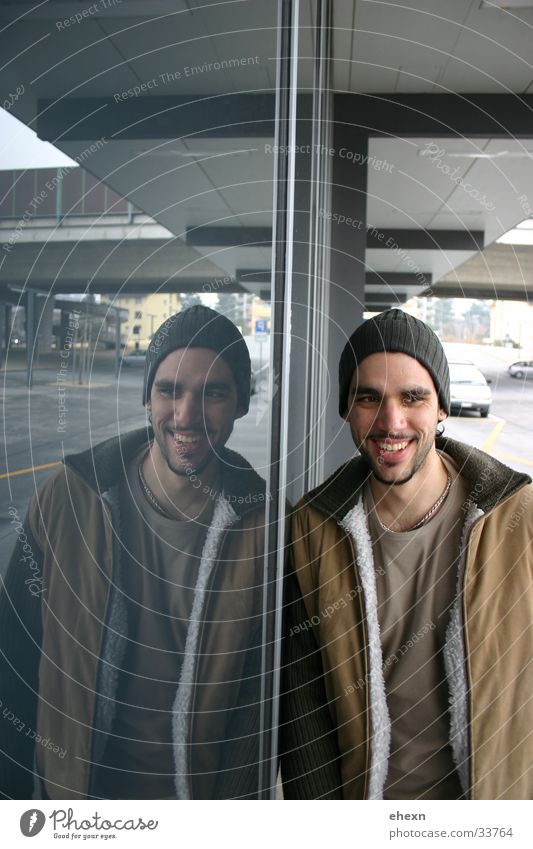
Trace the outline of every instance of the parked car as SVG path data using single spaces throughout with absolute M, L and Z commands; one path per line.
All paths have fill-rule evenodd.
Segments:
M 492 393 L 486 379 L 482 373 L 473 363 L 465 362 L 449 362 L 450 372 L 451 412 L 459 413 L 463 410 L 479 410 L 481 417 L 488 417 L 492 400 Z
M 146 358 L 146 351 L 141 349 L 136 349 L 122 355 L 121 361 L 123 366 L 144 367 Z
M 510 365 L 508 369 L 508 373 L 513 377 L 518 379 L 529 378 L 533 378 L 533 361 L 518 361 Z

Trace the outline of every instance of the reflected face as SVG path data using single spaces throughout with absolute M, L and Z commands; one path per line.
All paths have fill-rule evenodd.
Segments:
M 446 418 L 446 414 L 440 407 L 436 390 L 429 372 L 413 358 L 403 353 L 377 353 L 366 357 L 355 371 L 350 386 L 348 398 L 349 407 L 345 417 L 349 423 L 355 444 L 370 466 L 376 479 L 385 484 L 397 485 L 409 482 L 436 455 L 435 436 L 437 423 Z
M 160 364 L 156 372 L 149 401 L 146 406 L 151 413 L 155 442 L 154 449 L 175 474 L 188 475 L 205 469 L 216 457 L 229 438 L 233 429 L 234 420 L 244 414 L 238 405 L 236 384 L 228 364 L 215 351 L 205 348 L 183 348 L 170 353 Z

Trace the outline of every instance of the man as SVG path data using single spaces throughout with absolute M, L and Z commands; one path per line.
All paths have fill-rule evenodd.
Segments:
M 6 798 L 214 798 L 253 797 L 257 791 L 258 729 L 261 653 L 261 596 L 265 483 L 241 456 L 225 448 L 236 419 L 248 413 L 251 371 L 249 353 L 240 332 L 227 318 L 201 305 L 169 317 L 155 334 L 147 351 L 143 395 L 151 426 L 122 435 L 66 459 L 62 470 L 50 478 L 33 498 L 10 565 L 0 603 L 0 788 Z
M 531 799 L 533 788 L 531 745 L 531 668 L 533 493 L 530 478 L 510 469 L 483 452 L 435 433 L 450 410 L 449 372 L 445 354 L 437 337 L 424 323 L 394 308 L 362 324 L 353 334 L 342 353 L 339 370 L 340 414 L 349 424 L 359 456 L 344 465 L 296 506 L 292 530 L 292 566 L 287 603 L 286 668 L 282 717 L 282 770 L 285 798 L 406 799 Z

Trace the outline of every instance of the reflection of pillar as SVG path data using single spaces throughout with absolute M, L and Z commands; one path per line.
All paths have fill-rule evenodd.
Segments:
M 7 336 L 6 313 L 5 309 L 6 305 L 0 300 L 0 369 L 3 365 L 4 360 L 4 356 L 7 346 Z
M 63 350 L 65 343 L 67 335 L 67 330 L 69 326 L 70 315 L 69 311 L 62 308 L 60 315 L 60 330 L 59 335 L 58 346 L 59 350 Z
M 37 296 L 34 290 L 27 289 L 26 294 L 25 312 L 26 324 L 26 350 L 27 372 L 27 385 L 28 389 L 32 389 L 33 375 L 33 366 L 35 354 L 36 342 L 35 336 L 36 314 L 36 302 Z
M 54 300 L 52 296 L 47 298 L 39 298 L 38 302 L 39 308 L 38 330 L 39 350 L 42 352 L 49 353 L 51 349 L 53 333 L 53 320 Z
M 330 331 L 326 358 L 330 368 L 331 380 L 331 395 L 326 412 L 326 427 L 327 447 L 324 470 L 326 476 L 353 454 L 354 448 L 348 428 L 339 417 L 337 371 L 341 352 L 350 335 L 362 321 L 365 296 L 365 278 L 367 165 L 368 137 L 357 128 L 336 122 L 334 126 L 334 145 L 335 153 L 332 164 L 331 284 L 330 293 Z M 342 215 L 357 223 L 357 227 L 338 223 Z
M 121 339 L 121 319 L 120 310 L 117 306 L 115 309 L 115 315 L 116 319 L 115 324 L 115 376 L 118 378 L 120 367 Z
M 12 305 L 8 303 L 4 304 L 2 312 L 3 314 L 4 340 L 3 348 L 4 354 L 7 360 L 9 349 L 12 326 Z

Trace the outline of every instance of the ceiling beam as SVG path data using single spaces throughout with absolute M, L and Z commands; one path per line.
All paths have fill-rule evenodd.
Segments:
M 371 136 L 396 136 L 404 138 L 411 136 L 433 138 L 457 137 L 462 138 L 533 138 L 533 95 L 503 94 L 361 94 L 339 93 L 334 96 L 334 120 L 358 128 Z
M 391 297 L 396 295 L 395 289 L 399 287 L 415 287 L 419 290 L 421 286 L 431 287 L 432 283 L 432 275 L 429 273 L 420 273 L 416 274 L 410 273 L 385 272 L 381 273 L 371 272 L 367 272 L 365 276 L 365 291 L 370 291 L 373 289 L 381 289 L 388 286 L 392 290 Z M 239 282 L 256 282 L 269 283 L 271 276 L 271 271 L 268 269 L 248 269 L 244 268 L 236 270 L 236 277 Z
M 193 136 L 216 138 L 274 138 L 275 95 L 269 93 L 148 97 L 135 96 L 134 87 L 109 98 L 81 98 L 39 99 L 37 103 L 37 133 L 41 139 L 53 142 L 98 139 L 140 140 L 182 138 Z M 385 136 L 441 138 L 454 137 L 533 138 L 533 95 L 503 94 L 361 94 L 339 93 L 334 96 L 334 121 L 347 124 L 370 136 Z
M 374 288 L 388 286 L 395 290 L 398 287 L 417 287 L 418 289 L 422 286 L 432 287 L 432 275 L 428 272 L 420 272 L 417 274 L 410 273 L 386 272 L 376 273 L 378 272 L 367 272 L 365 279 L 365 288 L 373 287 Z
M 382 229 L 372 227 L 367 230 L 366 245 L 368 249 L 445 250 L 460 250 L 465 251 L 482 250 L 484 245 L 484 231 L 404 229 Z M 188 228 L 186 234 L 186 245 L 194 247 L 235 247 L 264 245 L 271 245 L 271 227 L 198 226 L 193 228 Z
M 186 235 L 186 245 L 197 247 L 231 247 L 254 246 L 270 246 L 272 238 L 272 227 L 247 226 L 241 227 L 229 226 L 225 227 L 213 226 L 198 226 L 193 228 L 187 228 Z
M 397 293 L 393 292 L 387 293 L 379 293 L 365 292 L 365 306 L 368 304 L 383 306 L 400 303 L 405 303 L 410 295 L 404 292 Z
M 101 294 L 117 296 L 124 296 L 154 293 L 247 293 L 246 289 L 237 282 L 225 283 L 219 278 L 182 278 L 176 277 L 163 282 L 159 280 L 130 280 L 125 283 L 116 279 L 95 279 L 88 284 L 86 280 L 77 280 L 73 279 L 65 280 L 58 279 L 52 282 L 48 279 L 32 279 L 18 284 L 14 281 L 9 281 L 14 285 L 31 285 L 31 289 L 55 295 L 66 294 Z M 3 291 L 9 291 L 9 286 L 0 286 L 0 300 L 3 299 Z
M 115 98 L 124 95 L 124 99 L 104 98 L 63 98 L 56 100 L 37 100 L 37 133 L 40 138 L 54 143 L 95 139 L 138 140 L 186 138 L 193 136 L 208 138 L 274 138 L 275 95 L 271 94 L 198 95 L 177 97 L 139 97 L 132 94 L 134 88 L 118 93 Z
M 459 298 L 464 298 L 484 300 L 500 300 L 523 301 L 530 303 L 533 297 L 533 287 L 528 290 L 524 288 L 511 288 L 504 285 L 499 286 L 498 282 L 494 282 L 490 285 L 476 284 L 475 285 L 465 284 L 463 286 L 459 283 L 455 286 L 441 286 L 437 283 L 431 290 L 421 292 L 420 297 Z
M 484 244 L 484 231 L 450 230 L 401 229 L 383 230 L 375 227 L 367 229 L 367 249 L 384 249 L 382 248 L 417 250 L 483 250 Z

